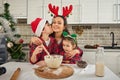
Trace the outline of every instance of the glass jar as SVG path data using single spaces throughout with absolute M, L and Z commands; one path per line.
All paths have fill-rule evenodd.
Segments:
M 104 76 L 104 48 L 102 47 L 98 47 L 96 53 L 96 58 L 95 56 L 96 60 L 94 61 L 96 61 L 95 66 L 95 75 L 100 77 Z

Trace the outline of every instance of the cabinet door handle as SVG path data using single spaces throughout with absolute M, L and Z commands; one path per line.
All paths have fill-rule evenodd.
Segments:
M 120 4 L 118 4 L 118 21 L 120 21 Z
M 80 14 L 80 23 L 82 20 L 82 5 L 79 5 L 80 9 L 79 16 Z
M 117 4 L 113 4 L 113 21 L 117 21 Z

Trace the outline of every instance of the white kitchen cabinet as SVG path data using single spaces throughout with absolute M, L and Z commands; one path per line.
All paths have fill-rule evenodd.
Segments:
M 48 5 L 49 3 L 53 3 L 51 4 L 59 6 L 61 5 L 61 0 L 53 1 L 55 0 L 28 0 L 28 18 L 27 23 L 30 24 L 31 22 L 32 21 L 36 18 L 38 17 L 45 18 L 49 21 L 51 21 L 53 17 L 52 17 L 50 13 L 47 12 L 49 12 Z
M 27 0 L 6 0 L 6 2 L 10 4 L 9 10 L 10 10 L 11 15 L 15 17 L 16 18 L 26 18 L 27 16 Z M 4 1 L 5 0 L 3 0 L 3 1 Z
M 35 19 L 38 17 L 39 17 L 43 18 L 44 16 L 43 17 L 44 12 L 43 14 L 44 10 L 44 7 L 43 0 L 28 0 L 28 15 L 27 19 L 28 17 L 27 23 L 29 24 Z
M 4 1 L 0 0 L 0 14 L 3 13 L 3 2 Z
M 68 8 L 71 4 L 73 6 L 73 10 L 72 11 L 70 15 L 69 13 L 69 16 L 67 18 L 68 24 L 80 24 L 80 0 L 62 0 L 62 7 L 68 6 Z
M 62 14 L 62 7 L 65 6 L 69 6 L 71 3 L 73 6 L 73 8 L 72 15 L 69 15 L 68 19 L 67 17 L 68 23 L 69 24 L 90 24 L 103 23 L 101 24 L 106 23 L 120 23 L 120 0 L 71 0 L 73 1 L 69 0 L 56 0 L 58 1 L 50 0 L 28 0 L 28 9 L 27 16 L 28 20 L 27 22 L 28 24 L 32 22 L 31 21 L 37 17 L 40 17 L 48 19 L 50 21 L 51 21 L 53 17 L 52 17 L 50 13 L 48 13 L 49 9 L 48 8 L 48 4 L 51 3 L 54 5 L 59 6 L 59 10 L 58 14 Z
M 119 2 L 120 0 L 99 0 L 99 16 L 98 14 L 99 19 L 99 23 L 118 23 L 120 20 L 120 3 Z
M 94 23 L 92 24 L 97 23 L 97 19 L 98 13 L 97 14 L 98 10 L 97 12 L 98 7 L 97 0 L 80 0 L 80 10 L 81 8 L 80 13 L 80 23 L 86 23 L 90 24 L 89 23 L 91 24 Z
M 72 14 L 67 17 L 68 24 L 75 24 L 90 23 L 97 23 L 97 0 L 72 0 L 74 1 L 66 0 L 58 0 L 58 3 L 57 1 L 56 5 L 58 5 L 60 9 L 59 14 L 62 14 L 62 7 L 67 6 L 71 5 L 69 4 L 73 5 L 73 7 Z M 48 16 L 48 13 L 46 9 L 48 8 L 44 9 L 46 10 L 45 13 L 45 18 L 47 18 L 51 15 L 49 14 Z M 44 1 L 47 2 L 45 1 L 49 2 L 50 1 L 46 0 Z M 52 3 L 55 4 L 55 3 L 56 2 L 53 3 L 51 0 L 51 4 Z M 50 17 L 49 19 L 51 19 Z
M 53 17 L 52 18 L 51 13 L 52 12 L 48 13 L 49 11 L 48 4 L 50 4 L 51 2 L 51 4 L 59 7 L 59 9 L 58 14 L 61 15 L 62 15 L 62 7 L 69 6 L 69 5 L 73 5 L 73 7 L 72 14 L 67 17 L 68 24 L 79 24 L 80 22 L 80 5 L 79 7 L 80 3 L 79 4 L 80 0 L 75 1 L 65 0 L 56 0 L 58 1 L 50 0 L 42 0 L 41 2 L 38 0 L 39 1 L 34 1 L 30 0 L 32 1 L 28 1 L 28 24 L 37 17 L 40 17 L 45 18 L 51 22 Z M 38 4 L 38 3 L 42 3 L 43 4 Z M 35 6 L 30 6 L 33 5 Z
M 48 13 L 49 9 L 48 10 L 48 5 L 51 1 L 52 5 L 58 6 L 59 8 L 58 14 L 61 15 L 62 15 L 63 11 L 62 8 L 66 6 L 70 7 L 69 6 L 69 5 L 73 5 L 73 8 L 71 16 L 69 13 L 69 17 L 67 17 L 68 24 L 79 24 L 80 22 L 80 15 L 79 17 L 80 9 L 80 5 L 79 7 L 80 3 L 79 5 L 79 0 L 72 1 L 68 0 L 56 0 L 58 1 L 50 0 L 45 0 L 44 3 L 45 3 L 44 8 L 44 18 L 46 18 L 50 20 L 52 20 L 53 16 L 52 18 L 51 13 Z
M 52 18 L 50 13 L 47 12 L 49 11 L 48 6 L 49 3 L 53 3 L 51 4 L 54 5 L 59 6 L 59 10 L 58 14 L 62 15 L 62 7 L 69 6 L 70 4 L 74 6 L 73 7 L 72 14 L 67 17 L 68 24 L 76 24 L 91 23 L 96 23 L 97 21 L 97 0 L 71 0 L 73 1 L 69 0 L 56 0 L 58 1 L 50 0 L 40 0 L 42 1 L 38 0 L 32 1 L 33 0 L 28 0 L 28 25 L 34 18 L 38 17 L 42 17 L 48 19 L 50 21 L 51 21 L 53 17 Z M 32 5 L 34 6 L 31 6 Z
M 116 75 L 120 76 L 120 51 L 117 51 L 113 50 L 115 51 L 112 50 L 110 51 L 105 51 L 104 60 L 105 66 L 106 66 L 113 71 Z M 86 61 L 87 61 L 88 64 L 95 64 L 95 52 L 96 54 L 95 50 L 91 51 L 84 51 L 84 53 L 82 59 Z

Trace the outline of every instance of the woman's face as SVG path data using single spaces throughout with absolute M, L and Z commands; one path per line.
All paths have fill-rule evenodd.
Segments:
M 54 32 L 63 32 L 63 31 L 65 28 L 63 19 L 60 17 L 55 17 L 53 20 L 52 24 L 52 28 Z

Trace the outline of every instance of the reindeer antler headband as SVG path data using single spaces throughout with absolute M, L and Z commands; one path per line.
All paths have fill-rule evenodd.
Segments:
M 62 16 L 67 17 L 71 12 L 73 8 L 73 6 L 71 4 L 68 9 L 68 6 L 62 7 L 62 11 L 63 9 L 62 13 L 63 11 Z M 49 4 L 48 7 L 50 11 L 55 15 L 53 16 L 58 16 L 58 13 L 59 7 L 54 5 L 52 7 L 52 4 Z

